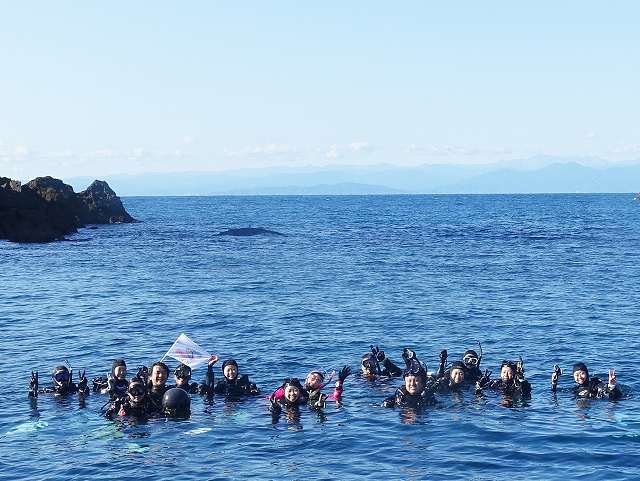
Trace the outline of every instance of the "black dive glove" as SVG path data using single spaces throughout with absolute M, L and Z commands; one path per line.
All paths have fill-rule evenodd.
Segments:
M 88 388 L 88 381 L 86 375 L 86 370 L 82 371 L 78 370 L 78 376 L 79 380 L 77 386 L 79 392 L 83 394 L 89 393 Z
M 553 370 L 551 383 L 552 391 L 554 392 L 556 391 L 559 378 L 562 373 L 562 371 L 558 364 L 553 365 Z
M 446 349 L 445 349 L 440 352 L 439 357 L 440 362 L 443 366 L 445 364 L 448 357 L 448 353 Z
M 408 366 L 410 362 L 410 361 L 415 358 L 415 352 L 412 350 L 408 348 L 404 348 L 402 356 Z
M 342 384 L 351 373 L 351 369 L 347 366 L 345 365 L 339 372 L 338 375 L 338 379 Z
M 492 371 L 491 371 L 487 369 L 481 377 L 477 380 L 476 385 L 476 389 L 477 391 L 481 390 L 489 384 Z
M 524 363 L 521 356 L 519 360 L 516 364 L 516 377 L 519 382 L 523 382 L 525 378 L 524 373 Z
M 29 385 L 29 397 L 37 397 L 38 395 L 39 384 L 38 377 L 38 371 L 33 372 L 32 370 L 31 375 L 31 377 Z

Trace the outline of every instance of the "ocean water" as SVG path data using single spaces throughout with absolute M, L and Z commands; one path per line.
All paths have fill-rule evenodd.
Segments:
M 431 196 L 124 198 L 125 207 L 143 223 L 83 229 L 69 241 L 36 246 L 0 242 L 0 361 L 6 385 L 0 406 L 0 480 L 45 480 L 358 479 L 463 479 L 467 480 L 640 479 L 639 355 L 640 271 L 640 204 L 630 195 L 453 195 Z M 159 359 L 181 332 L 223 358 L 233 356 L 267 395 L 287 376 L 303 377 L 311 368 L 336 369 L 347 363 L 355 370 L 370 343 L 378 344 L 400 365 L 402 347 L 411 347 L 435 371 L 440 350 L 447 347 L 452 361 L 481 340 L 484 351 L 483 366 L 497 374 L 501 360 L 522 357 L 533 389 L 531 401 L 510 406 L 499 395 L 440 397 L 438 406 L 420 413 L 379 407 L 401 382 L 397 379 L 370 383 L 356 376 L 348 377 L 342 407 L 329 405 L 321 414 L 302 409 L 300 417 L 272 421 L 264 396 L 236 403 L 194 397 L 189 421 L 155 420 L 140 424 L 109 421 L 99 415 L 106 398 L 92 394 L 82 406 L 74 396 L 62 399 L 41 395 L 35 405 L 26 397 L 30 370 L 39 369 L 43 385 L 50 370 L 64 359 L 94 376 L 107 374 L 112 358 L 125 357 L 131 370 Z M 562 392 L 554 399 L 548 387 L 554 362 L 568 370 L 561 382 L 570 387 L 572 363 L 584 360 L 592 372 L 606 378 L 607 368 L 614 368 L 630 395 L 620 402 L 578 402 Z M 215 237 L 222 229 L 252 225 L 284 232 L 285 237 Z M 205 367 L 194 370 L 194 380 L 203 378 Z

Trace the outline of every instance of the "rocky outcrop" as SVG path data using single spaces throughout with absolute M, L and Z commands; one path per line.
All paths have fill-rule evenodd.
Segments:
M 39 177 L 24 185 L 17 181 L 4 177 L 0 177 L 0 238 L 16 242 L 48 242 L 61 239 L 66 235 L 77 232 L 77 228 L 90 224 L 130 223 L 135 221 L 125 210 L 120 200 L 106 182 L 96 181 L 85 191 L 76 194 L 71 186 L 64 184 L 61 180 L 50 177 Z

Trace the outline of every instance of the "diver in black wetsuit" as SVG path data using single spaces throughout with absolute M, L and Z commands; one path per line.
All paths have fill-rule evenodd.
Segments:
M 468 388 L 468 384 L 465 377 L 466 373 L 465 365 L 460 361 L 455 361 L 450 367 L 448 371 L 445 372 L 443 376 L 437 377 L 431 388 L 438 394 L 445 394 L 455 392 L 460 392 Z
M 77 384 L 72 381 L 72 372 L 67 366 L 61 365 L 55 368 L 52 372 L 52 385 L 44 388 L 39 388 L 39 376 L 38 371 L 32 372 L 29 387 L 29 397 L 36 398 L 40 394 L 45 394 L 64 395 L 77 393 L 81 396 L 87 396 L 89 393 L 88 382 L 86 376 L 86 371 L 78 371 L 78 377 L 79 379 Z
M 403 355 L 407 366 L 403 373 L 404 385 L 398 388 L 394 395 L 384 400 L 382 404 L 385 407 L 396 407 L 421 408 L 435 404 L 435 399 L 432 387 L 428 382 L 426 366 L 417 359 L 413 351 L 405 349 Z
M 147 386 L 147 394 L 151 402 L 150 405 L 160 412 L 162 404 L 162 398 L 167 389 L 166 382 L 168 378 L 169 372 L 168 366 L 164 362 L 158 361 L 151 365 L 149 378 Z
M 361 368 L 362 376 L 368 379 L 373 379 L 379 376 L 390 377 L 398 377 L 402 375 L 403 371 L 388 358 L 385 355 L 384 351 L 380 350 L 378 346 L 370 346 L 371 351 L 363 356 L 361 362 Z
M 181 363 L 175 368 L 174 373 L 175 385 L 170 387 L 175 387 L 180 388 L 184 390 L 188 393 L 196 393 L 201 392 L 201 386 L 197 383 L 190 383 L 192 372 L 191 367 Z
M 223 374 L 223 379 L 216 384 L 214 390 L 215 394 L 221 394 L 233 399 L 248 395 L 258 395 L 260 392 L 256 384 L 250 382 L 248 375 L 245 374 L 239 377 L 238 376 L 239 371 L 238 364 L 234 359 L 226 359 L 223 363 L 221 367 Z
M 115 359 L 112 363 L 111 371 L 107 378 L 102 377 L 94 378 L 93 381 L 93 391 L 102 393 L 103 394 L 109 394 L 111 400 L 113 400 L 126 397 L 127 394 L 128 382 L 126 378 L 127 371 L 126 362 L 122 359 Z
M 500 379 L 490 380 L 491 371 L 486 370 L 483 376 L 476 381 L 476 393 L 479 394 L 484 390 L 495 390 L 507 395 L 519 395 L 525 397 L 530 397 L 531 391 L 531 384 L 525 379 L 524 372 L 524 366 L 522 360 L 517 362 L 505 360 L 501 363 Z
M 142 419 L 150 416 L 159 412 L 162 407 L 154 405 L 148 395 L 146 379 L 135 376 L 129 382 L 126 396 L 122 398 L 118 398 L 112 401 L 107 409 L 104 413 L 106 417 L 111 418 L 118 416 L 127 416 Z
M 162 400 L 162 412 L 164 416 L 175 418 L 188 418 L 190 415 L 190 407 L 191 399 L 187 391 L 182 388 L 177 388 L 173 387 L 168 389 L 165 393 Z
M 602 382 L 599 378 L 595 377 L 590 378 L 589 371 L 584 363 L 580 362 L 573 365 L 573 375 L 576 385 L 571 390 L 576 397 L 587 399 L 602 399 L 617 400 L 622 397 L 622 392 L 617 383 L 617 377 L 614 369 L 610 369 L 608 375 L 608 383 Z M 553 370 L 551 386 L 554 393 L 557 391 L 558 382 L 562 371 L 558 365 L 555 365 Z
M 481 356 L 479 356 L 475 350 L 466 350 L 462 358 L 462 363 L 464 367 L 464 378 L 466 383 L 474 383 L 481 378 L 483 374 L 480 369 Z M 446 371 L 446 363 L 448 355 L 446 348 L 440 352 L 440 361 L 439 368 L 436 374 L 436 378 L 445 378 L 450 376 Z

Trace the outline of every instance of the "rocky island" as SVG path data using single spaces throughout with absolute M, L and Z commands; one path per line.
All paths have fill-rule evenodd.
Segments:
M 24 185 L 17 181 L 4 177 L 0 177 L 0 240 L 6 239 L 13 242 L 40 243 L 64 239 L 65 235 L 77 232 L 77 229 L 88 224 L 108 224 L 137 222 L 125 210 L 120 199 L 105 181 L 96 180 L 85 190 L 76 194 L 72 187 L 57 179 L 47 176 L 34 179 Z

